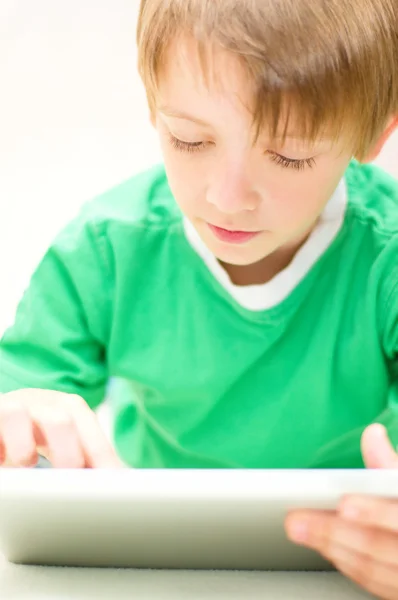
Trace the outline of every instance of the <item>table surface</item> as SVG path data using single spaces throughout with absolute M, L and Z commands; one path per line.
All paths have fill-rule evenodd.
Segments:
M 233 599 L 256 600 L 280 599 L 287 600 L 363 600 L 371 598 L 337 573 L 318 573 L 220 572 L 159 571 L 116 569 L 88 569 L 53 567 L 42 567 L 15 565 L 8 563 L 0 556 L 0 595 L 2 600 L 109 600 L 112 594 L 120 600 L 185 600 L 229 600 Z

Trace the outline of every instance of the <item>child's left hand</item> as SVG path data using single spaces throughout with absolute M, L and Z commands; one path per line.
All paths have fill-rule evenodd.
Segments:
M 398 600 L 398 501 L 386 500 L 359 496 L 345 498 L 336 512 L 308 511 L 297 511 L 287 516 L 286 529 L 289 537 L 292 541 L 316 550 L 336 566 L 338 570 L 372 594 L 385 600 Z M 385 429 L 379 425 L 373 425 L 366 430 L 362 442 L 362 450 L 366 468 L 398 469 L 398 456 L 390 444 Z

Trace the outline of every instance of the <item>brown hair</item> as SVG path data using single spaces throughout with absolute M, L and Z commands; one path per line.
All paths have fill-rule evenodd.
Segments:
M 204 74 L 208 69 L 212 45 L 217 44 L 238 57 L 254 85 L 254 121 L 256 136 L 265 123 L 274 136 L 279 129 L 282 114 L 294 114 L 303 137 L 313 140 L 325 132 L 334 139 L 344 138 L 357 158 L 363 159 L 386 127 L 389 119 L 398 115 L 398 9 L 397 0 L 141 0 L 137 37 L 139 53 L 139 70 L 146 89 L 151 112 L 155 110 L 158 83 L 170 44 L 180 36 L 188 35 L 195 38 Z M 286 133 L 289 120 L 288 115 L 282 133 Z M 287 104 L 288 111 L 281 110 Z

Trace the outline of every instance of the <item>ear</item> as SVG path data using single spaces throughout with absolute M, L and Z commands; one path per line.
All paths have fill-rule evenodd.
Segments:
M 371 151 L 368 156 L 364 159 L 364 163 L 372 162 L 378 157 L 387 141 L 393 133 L 398 127 L 398 117 L 396 117 L 391 120 Z

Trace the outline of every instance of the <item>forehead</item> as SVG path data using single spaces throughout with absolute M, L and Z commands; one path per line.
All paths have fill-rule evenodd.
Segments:
M 191 38 L 176 38 L 169 47 L 164 58 L 162 69 L 158 74 L 158 87 L 157 108 L 164 114 L 181 118 L 187 115 L 189 121 L 196 122 L 205 127 L 224 131 L 230 135 L 251 135 L 255 130 L 254 118 L 257 91 L 244 66 L 243 61 L 230 52 L 216 46 L 207 45 L 202 56 L 196 41 Z M 273 139 L 277 144 L 282 139 L 292 147 L 330 148 L 331 140 L 325 132 L 311 141 L 301 134 L 300 117 L 290 102 L 285 101 L 279 108 L 279 119 L 274 136 L 271 132 L 271 119 L 266 118 L 261 121 L 259 133 L 260 141 Z
M 204 102 L 209 106 L 223 110 L 239 112 L 248 118 L 252 116 L 254 93 L 254 87 L 246 73 L 240 60 L 228 52 L 214 45 L 206 47 L 205 54 L 201 55 L 198 45 L 194 39 L 182 37 L 173 41 L 166 53 L 162 69 L 158 76 L 158 87 L 159 91 L 158 106 L 162 105 L 173 106 L 194 112 L 196 108 L 203 112 Z

